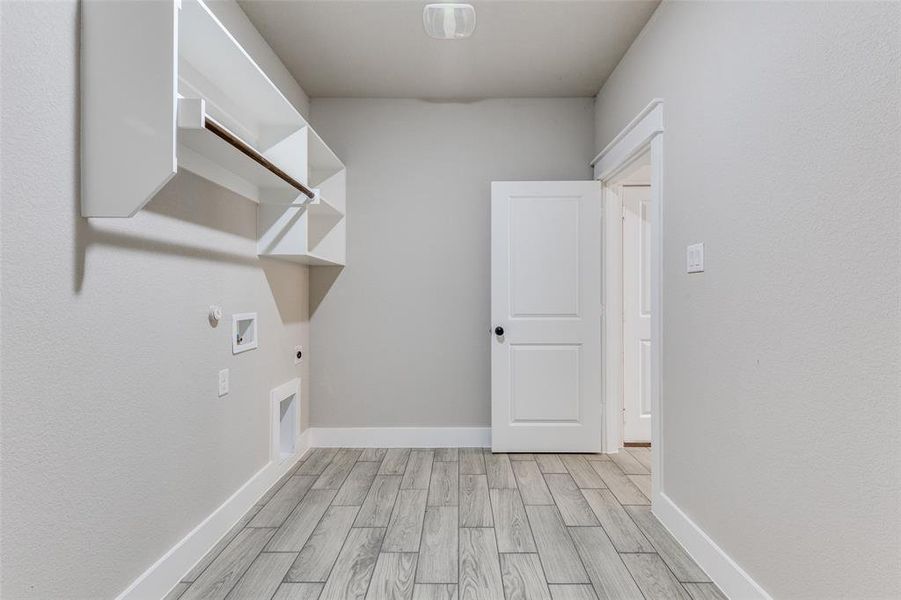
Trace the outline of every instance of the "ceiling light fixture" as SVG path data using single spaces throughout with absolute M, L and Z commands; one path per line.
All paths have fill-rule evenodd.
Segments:
M 476 18 L 474 8 L 471 4 L 448 3 L 429 4 L 424 7 L 423 14 L 423 22 L 426 33 L 431 37 L 437 39 L 463 39 L 471 36 L 474 31 Z

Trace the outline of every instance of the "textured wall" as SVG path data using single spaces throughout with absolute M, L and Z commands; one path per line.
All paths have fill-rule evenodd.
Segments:
M 335 280 L 336 270 L 311 273 L 312 373 L 312 424 L 322 427 L 403 426 L 488 426 L 490 422 L 489 292 L 490 180 L 588 179 L 592 145 L 592 99 L 491 100 L 468 103 L 438 103 L 414 100 L 313 99 L 311 121 L 348 166 L 348 265 Z
M 669 3 L 662 4 L 596 99 L 597 149 L 603 148 L 654 96 L 664 98 L 663 419 L 666 493 L 775 598 L 901 598 L 901 311 L 901 203 L 901 5 L 894 3 Z M 705 242 L 706 273 L 685 274 L 685 246 Z
M 268 462 L 268 391 L 277 385 L 307 372 L 292 363 L 293 344 L 308 343 L 307 268 L 256 258 L 256 205 L 187 173 L 180 174 L 132 220 L 83 219 L 78 216 L 78 5 L 74 2 L 2 2 L 2 144 L 2 264 L 2 403 L 0 407 L 2 426 L 2 591 L 3 599 L 96 599 L 114 597 Z M 221 303 L 226 313 L 258 311 L 262 330 L 260 349 L 235 356 L 230 353 L 230 322 L 212 329 L 206 315 L 209 303 Z M 217 398 L 217 371 L 230 368 L 231 394 Z

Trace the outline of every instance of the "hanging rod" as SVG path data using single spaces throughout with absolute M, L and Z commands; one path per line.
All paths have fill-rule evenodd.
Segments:
M 213 133 L 231 145 L 297 190 L 305 195 L 312 200 L 315 198 L 315 193 L 307 187 L 286 173 L 266 158 L 254 148 L 235 135 L 226 128 L 208 116 L 204 116 L 204 128 Z

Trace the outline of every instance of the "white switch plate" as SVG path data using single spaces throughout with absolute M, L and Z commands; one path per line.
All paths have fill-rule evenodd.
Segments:
M 297 344 L 294 348 L 294 364 L 297 365 L 301 363 L 303 359 L 303 347 Z M 300 356 L 297 355 L 300 354 Z
M 698 243 L 687 246 L 687 273 L 698 273 L 704 271 L 704 243 Z
M 218 378 L 218 393 L 219 397 L 226 396 L 229 392 L 229 369 L 224 369 L 219 371 Z

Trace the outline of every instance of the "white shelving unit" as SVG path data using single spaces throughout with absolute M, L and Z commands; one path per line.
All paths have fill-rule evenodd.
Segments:
M 345 255 L 345 166 L 201 0 L 138 2 L 114 0 L 107 2 L 85 2 L 82 7 L 82 215 L 86 217 L 130 217 L 137 213 L 181 167 L 259 203 L 259 254 L 314 265 L 344 265 Z

